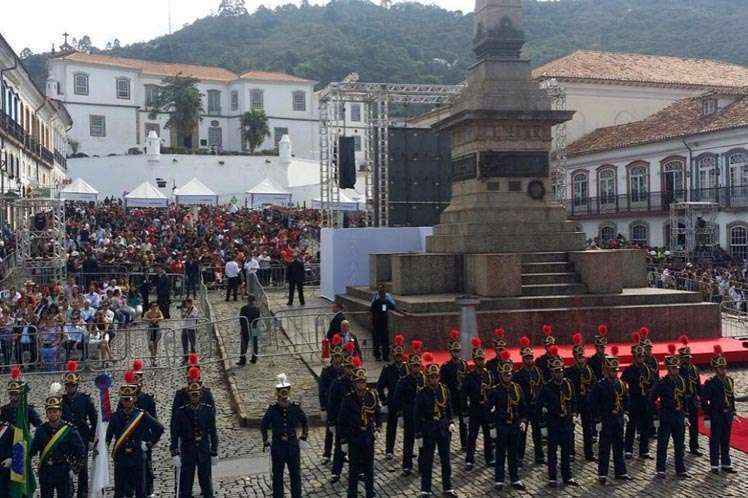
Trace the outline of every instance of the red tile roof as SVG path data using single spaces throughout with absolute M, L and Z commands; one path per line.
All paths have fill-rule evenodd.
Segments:
M 569 55 L 546 64 L 535 69 L 532 74 L 534 79 L 556 78 L 562 80 L 585 80 L 615 82 L 633 84 L 677 86 L 691 88 L 727 87 L 748 86 L 748 67 L 708 59 L 687 59 L 665 56 L 587 51 L 577 51 Z
M 567 155 L 571 157 L 640 145 L 724 130 L 748 127 L 748 94 L 741 96 L 734 96 L 732 103 L 712 114 L 703 115 L 703 96 L 685 99 L 677 102 L 643 120 L 622 125 L 600 128 L 584 136 L 567 146 Z M 739 92 L 728 92 L 734 94 Z
M 308 83 L 312 83 L 314 81 L 283 73 L 259 71 L 248 71 L 239 77 L 243 79 L 276 82 L 287 82 Z

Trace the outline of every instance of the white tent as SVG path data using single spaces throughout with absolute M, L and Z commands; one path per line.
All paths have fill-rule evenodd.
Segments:
M 341 190 L 338 202 L 329 202 L 326 207 L 338 211 L 362 211 L 366 209 L 364 203 L 354 200 L 345 193 Z M 322 204 L 320 198 L 318 197 L 312 201 L 312 209 L 322 209 Z
M 99 192 L 92 187 L 91 185 L 81 178 L 76 178 L 60 192 L 61 200 L 78 201 L 96 201 Z
M 255 208 L 266 204 L 270 204 L 286 206 L 290 204 L 291 200 L 292 194 L 280 187 L 274 184 L 269 178 L 266 178 L 254 187 L 246 191 L 246 204 L 248 207 Z
M 218 201 L 218 195 L 199 180 L 194 178 L 186 184 L 179 188 L 175 192 L 176 201 L 178 204 L 189 205 L 217 205 Z
M 126 207 L 168 207 L 168 198 L 164 195 L 154 186 L 147 182 L 143 182 L 132 191 L 125 196 L 125 203 Z

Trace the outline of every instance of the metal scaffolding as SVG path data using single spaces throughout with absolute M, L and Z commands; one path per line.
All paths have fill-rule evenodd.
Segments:
M 554 196 L 556 201 L 560 202 L 564 202 L 567 191 L 566 180 L 566 173 L 567 155 L 566 151 L 567 141 L 567 124 L 565 122 L 555 126 L 551 155 L 552 161 L 551 160 L 550 177 Z M 547 91 L 552 100 L 553 109 L 563 111 L 567 110 L 567 101 L 565 88 L 559 84 L 559 82 L 554 78 L 542 82 L 541 87 Z
M 336 227 L 339 222 L 332 207 L 341 199 L 338 181 L 338 138 L 346 133 L 345 103 L 361 103 L 364 107 L 362 114 L 366 131 L 366 145 L 364 149 L 366 168 L 367 225 L 388 226 L 389 155 L 388 130 L 391 124 L 390 113 L 390 104 L 426 104 L 443 105 L 462 90 L 462 85 L 405 84 L 395 83 L 358 83 L 358 75 L 352 73 L 341 82 L 332 82 L 319 93 L 320 181 L 320 196 L 323 226 Z M 373 183 L 369 176 L 373 174 L 378 186 L 377 220 L 372 220 L 373 205 L 368 204 L 372 199 Z
M 714 249 L 719 246 L 718 229 L 716 218 L 719 211 L 719 204 L 708 202 L 676 202 L 670 205 L 670 234 L 669 247 L 672 254 L 683 258 L 687 261 L 701 257 L 712 255 Z
M 17 258 L 19 267 L 24 273 L 26 278 L 30 278 L 39 283 L 64 282 L 66 275 L 66 262 L 64 245 L 65 229 L 65 218 L 64 201 L 58 199 L 29 197 L 16 200 L 13 205 L 17 242 Z

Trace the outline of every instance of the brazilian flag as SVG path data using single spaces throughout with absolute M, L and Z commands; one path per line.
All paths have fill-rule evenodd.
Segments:
M 24 384 L 18 405 L 14 430 L 10 474 L 10 483 L 9 496 L 12 498 L 28 498 L 32 497 L 36 489 L 36 484 L 31 467 L 30 449 L 31 441 L 31 436 L 29 428 L 28 411 L 28 385 Z

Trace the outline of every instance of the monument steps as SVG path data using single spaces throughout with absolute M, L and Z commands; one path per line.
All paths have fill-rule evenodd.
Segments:
M 521 254 L 521 259 L 523 264 L 542 263 L 556 263 L 561 262 L 565 263 L 568 262 L 568 253 L 562 252 L 537 252 L 533 253 L 527 253 Z
M 522 274 L 522 285 L 548 284 L 571 284 L 580 282 L 578 276 L 573 272 L 565 272 L 561 273 L 530 273 Z
M 587 290 L 586 285 L 579 283 L 569 283 L 565 284 L 553 283 L 548 284 L 540 284 L 522 285 L 522 296 L 539 296 L 562 295 L 570 295 L 585 294 Z
M 572 271 L 574 267 L 572 263 L 566 262 L 537 262 L 533 263 L 523 263 L 521 269 L 523 275 L 528 274 L 564 273 Z

